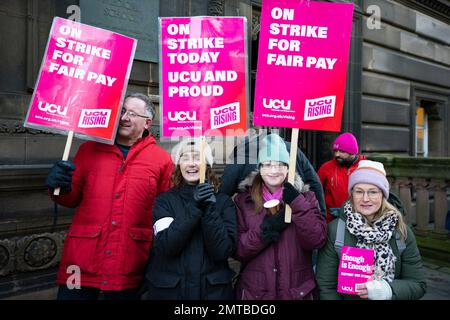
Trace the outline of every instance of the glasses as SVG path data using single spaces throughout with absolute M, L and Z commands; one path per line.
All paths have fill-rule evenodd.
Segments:
M 194 153 L 187 153 L 183 154 L 180 158 L 180 162 L 188 162 L 192 161 L 196 162 L 200 162 L 200 154 L 196 152 Z
M 133 118 L 139 117 L 147 119 L 151 117 L 140 115 L 132 111 L 127 110 L 123 109 L 121 111 L 121 117 L 125 116 L 124 115 L 129 117 L 130 119 Z
M 262 163 L 260 166 L 261 169 L 264 170 L 270 170 L 272 168 L 278 170 L 280 170 L 286 168 L 287 166 L 286 164 L 279 162 L 277 163 Z
M 371 190 L 365 191 L 356 189 L 358 190 L 352 190 L 353 197 L 358 200 L 363 198 L 366 193 L 367 193 L 369 199 L 372 200 L 377 200 L 381 193 L 380 191 L 376 190 Z

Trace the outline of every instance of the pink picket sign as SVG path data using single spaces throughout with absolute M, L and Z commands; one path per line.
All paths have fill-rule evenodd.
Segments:
M 215 136 L 244 135 L 247 127 L 248 87 L 247 56 L 247 49 L 246 38 L 247 30 L 245 17 L 168 17 L 159 19 L 160 33 L 160 95 L 161 137 L 197 136 Z
M 134 56 L 137 40 L 114 32 L 61 18 L 55 16 L 51 29 L 43 60 L 24 125 L 31 128 L 63 134 L 74 132 L 77 137 L 112 144 L 114 143 L 120 115 L 121 104 L 125 93 Z

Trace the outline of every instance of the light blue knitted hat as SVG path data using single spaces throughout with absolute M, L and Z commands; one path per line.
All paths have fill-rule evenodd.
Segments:
M 284 140 L 280 136 L 276 134 L 269 134 L 262 140 L 262 144 L 258 154 L 258 168 L 261 163 L 269 161 L 277 161 L 282 162 L 288 165 L 289 163 L 289 154 L 286 147 Z

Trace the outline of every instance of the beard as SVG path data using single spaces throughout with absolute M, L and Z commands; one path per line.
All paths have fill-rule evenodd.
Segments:
M 356 158 L 356 157 L 349 158 L 345 159 L 339 157 L 335 157 L 336 161 L 339 165 L 349 167 L 355 162 Z

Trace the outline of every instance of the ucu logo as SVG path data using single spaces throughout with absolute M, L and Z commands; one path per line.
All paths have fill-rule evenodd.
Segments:
M 44 106 L 44 103 L 41 101 L 39 101 L 38 105 L 38 109 L 47 113 L 63 115 L 64 117 L 67 113 L 67 106 L 63 108 L 62 106 L 53 104 L 50 104 L 46 102 Z
M 276 109 L 290 110 L 291 108 L 291 100 L 287 100 L 287 103 L 285 100 L 275 99 L 269 99 L 268 102 L 266 98 L 263 98 L 263 105 L 265 108 L 272 109 Z
M 214 115 L 219 115 L 223 113 L 225 114 L 231 112 L 236 112 L 237 108 L 236 106 L 229 106 L 231 107 L 227 107 L 222 109 L 218 109 L 214 110 Z
M 187 120 L 192 121 L 196 121 L 196 111 L 188 112 L 190 111 L 178 111 L 174 112 L 170 112 L 168 113 L 168 117 L 170 121 L 185 121 Z

